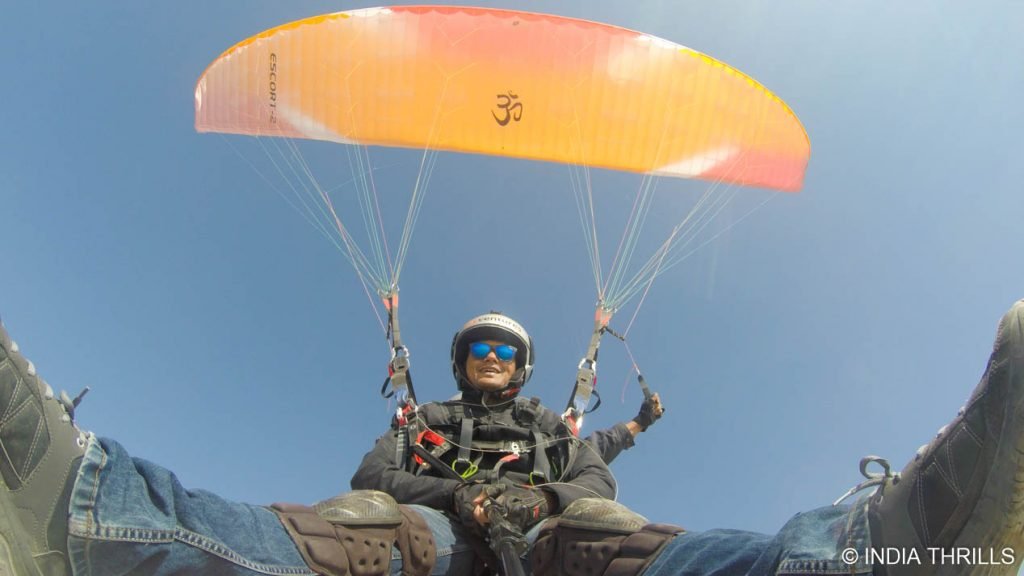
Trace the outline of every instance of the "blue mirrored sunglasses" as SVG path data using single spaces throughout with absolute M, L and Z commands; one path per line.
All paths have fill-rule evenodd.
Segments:
M 500 344 L 493 346 L 486 342 L 477 342 L 470 344 L 469 350 L 472 356 L 478 359 L 484 359 L 493 351 L 498 359 L 504 362 L 509 362 L 514 361 L 517 350 L 515 346 L 504 344 Z

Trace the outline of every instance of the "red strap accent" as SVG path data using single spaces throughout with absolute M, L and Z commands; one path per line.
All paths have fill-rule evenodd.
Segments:
M 440 446 L 446 443 L 446 439 L 442 436 L 431 430 L 424 430 L 417 436 L 416 443 L 422 445 L 424 440 L 436 446 Z
M 401 426 L 405 426 L 409 422 L 408 415 L 414 411 L 414 406 L 410 403 L 406 403 L 401 409 L 400 413 L 396 415 L 396 419 Z
M 433 431 L 428 429 L 420 432 L 416 439 L 416 444 L 423 445 L 424 441 L 425 441 L 436 446 L 441 446 L 446 443 L 446 439 L 442 436 Z M 426 464 L 422 457 L 417 454 L 413 453 L 414 460 L 418 466 Z
M 570 430 L 573 435 L 578 437 L 579 431 L 579 427 L 574 418 L 570 415 L 565 418 L 565 420 Z

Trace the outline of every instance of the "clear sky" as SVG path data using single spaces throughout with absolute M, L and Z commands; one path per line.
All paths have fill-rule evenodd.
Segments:
M 722 216 L 729 229 L 655 282 L 629 334 L 630 348 L 669 411 L 615 466 L 621 501 L 651 518 L 699 529 L 722 526 L 774 532 L 792 513 L 828 503 L 858 481 L 857 463 L 863 454 L 883 455 L 899 468 L 955 414 L 982 373 L 998 318 L 1024 291 L 1023 177 L 1024 2 L 750 0 L 509 2 L 485 4 L 586 18 L 640 30 L 706 52 L 754 77 L 789 103 L 810 134 L 812 153 L 804 189 L 796 195 L 749 191 Z M 360 459 L 389 423 L 389 405 L 378 396 L 388 357 L 384 337 L 361 287 L 344 258 L 254 174 L 223 137 L 193 131 L 193 84 L 206 66 L 230 45 L 277 24 L 322 13 L 368 6 L 365 2 L 9 2 L 0 21 L 0 49 L 5 53 L 0 117 L 0 316 L 54 388 L 93 387 L 77 414 L 81 426 L 121 441 L 134 453 L 174 469 L 186 485 L 257 503 L 318 500 L 344 490 Z M 454 393 L 447 356 L 452 332 L 469 317 L 495 307 L 521 320 L 535 338 L 539 363 L 527 391 L 562 409 L 590 331 L 595 293 L 564 166 L 441 154 L 402 279 L 402 323 L 420 399 L 444 398 Z M 590 429 L 632 417 L 640 400 L 623 346 L 606 339 L 599 366 L 605 405 L 586 421 Z M 416 172 L 417 156 L 370 151 L 394 223 Z M 646 242 L 659 243 L 705 185 L 661 182 Z M 603 207 L 602 241 L 612 247 L 620 234 L 614 212 L 629 204 L 637 179 L 596 172 L 595 192 Z M 768 197 L 769 201 L 744 220 L 742 214 Z

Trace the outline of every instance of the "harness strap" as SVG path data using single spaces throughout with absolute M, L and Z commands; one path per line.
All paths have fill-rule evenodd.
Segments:
M 452 463 L 452 468 L 464 479 L 468 479 L 474 475 L 478 470 L 477 465 L 471 461 L 471 450 L 473 442 L 473 418 L 462 416 L 457 459 Z
M 408 448 L 410 444 L 410 431 L 407 423 L 399 426 L 398 433 L 396 441 L 395 460 L 396 465 L 405 470 L 407 464 L 406 456 Z
M 530 475 L 530 484 L 534 485 L 546 483 L 550 477 L 550 466 L 547 455 L 546 447 L 546 443 L 549 436 L 534 429 L 531 432 L 531 439 L 534 445 L 533 456 L 533 469 Z
M 562 416 L 563 420 L 575 436 L 579 436 L 579 432 L 582 427 L 584 415 L 588 412 L 587 408 L 596 385 L 597 371 L 597 361 L 601 337 L 608 329 L 607 325 L 614 313 L 600 304 L 595 312 L 595 323 L 586 354 L 580 361 L 572 394 L 567 404 L 566 409 Z
M 467 408 L 459 404 L 426 404 L 417 407 L 417 411 L 404 430 L 414 428 L 419 431 L 416 435 L 407 433 L 406 459 L 399 463 L 400 467 L 417 475 L 432 469 L 438 469 L 435 473 L 453 479 L 491 482 L 499 480 L 503 467 L 528 455 L 532 458 L 531 464 L 522 464 L 521 472 L 528 474 L 528 478 L 521 481 L 535 485 L 545 484 L 562 473 L 554 468 L 557 464 L 548 451 L 553 439 L 559 436 L 544 430 L 541 426 L 545 409 L 541 406 L 539 398 L 520 398 L 515 400 L 512 416 L 478 422 L 469 416 Z M 489 440 L 496 429 L 505 430 L 511 427 L 518 430 L 519 437 L 514 440 Z M 564 450 L 568 468 L 575 457 L 578 439 L 566 437 Z M 505 453 L 505 457 L 497 459 L 492 468 L 481 465 L 486 454 Z M 563 452 L 559 448 L 559 461 Z
M 416 439 L 411 445 L 412 455 L 407 464 L 407 470 L 414 473 L 419 474 L 430 468 L 437 468 L 438 463 L 441 463 L 440 456 L 452 449 L 452 445 L 444 436 L 425 427 L 422 431 L 417 434 Z M 428 455 L 429 461 L 422 456 L 423 452 Z M 427 445 L 433 446 L 428 450 Z M 442 464 L 441 468 L 448 468 Z M 421 423 L 417 419 L 417 424 Z
M 536 485 L 548 482 L 551 477 L 551 468 L 547 453 L 547 442 L 553 436 L 539 430 L 541 400 L 537 397 L 531 397 L 529 401 L 520 405 L 520 416 L 526 426 L 530 429 L 531 439 L 534 447 L 533 454 L 533 469 L 530 474 L 530 485 Z
M 398 407 L 397 416 L 401 425 L 403 419 L 407 414 L 409 408 L 414 408 L 416 404 L 415 394 L 412 383 L 408 350 L 402 342 L 398 313 L 398 296 L 396 290 L 385 294 L 381 294 L 384 306 L 388 312 L 388 323 L 387 336 L 392 349 L 392 355 L 388 368 L 390 381 Z
M 452 446 L 444 436 L 435 432 L 431 428 L 432 415 L 436 415 L 437 408 L 436 404 L 429 403 L 416 407 L 404 424 L 399 423 L 399 436 L 396 454 L 396 465 L 401 469 L 414 473 L 422 473 L 424 461 L 419 453 L 428 449 L 423 446 L 424 440 L 434 446 L 428 450 L 433 456 L 438 457 L 450 450 Z

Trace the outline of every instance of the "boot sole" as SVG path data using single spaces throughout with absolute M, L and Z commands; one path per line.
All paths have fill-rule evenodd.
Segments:
M 956 541 L 974 544 L 969 548 L 978 549 L 981 562 L 999 562 L 1003 559 L 1002 552 L 1005 548 L 1013 549 L 1013 564 L 976 564 L 972 566 L 950 564 L 938 567 L 937 576 L 991 576 L 1016 575 L 1024 553 L 1024 388 L 1024 336 L 1024 300 L 1015 304 L 1007 316 L 1008 325 L 1001 326 L 999 337 L 1004 337 L 1003 331 L 1014 331 L 1007 337 L 1016 344 L 1010 348 L 1015 355 L 1006 359 L 1009 384 L 1016 387 L 1008 392 L 1008 398 L 1013 399 L 1005 408 L 1001 440 L 988 478 L 977 503 Z

